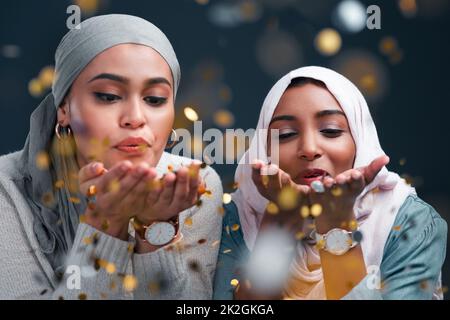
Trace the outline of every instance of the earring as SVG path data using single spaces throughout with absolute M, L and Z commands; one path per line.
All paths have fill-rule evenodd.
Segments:
M 58 139 L 62 139 L 62 135 L 65 135 L 70 136 L 72 134 L 71 130 L 69 126 L 65 127 L 61 126 L 58 122 L 57 125 L 55 127 L 55 133 Z
M 178 137 L 176 132 L 172 127 L 172 133 L 175 137 L 170 144 L 166 145 L 166 149 L 172 148 L 178 141 Z

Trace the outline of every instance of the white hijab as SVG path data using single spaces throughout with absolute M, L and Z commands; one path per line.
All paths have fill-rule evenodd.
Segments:
M 343 76 L 329 69 L 321 67 L 310 66 L 293 70 L 283 77 L 272 87 L 263 104 L 258 123 L 256 132 L 247 151 L 241 159 L 236 171 L 235 178 L 239 185 L 239 189 L 233 194 L 233 199 L 237 206 L 246 245 L 252 250 L 265 209 L 268 202 L 258 191 L 251 178 L 251 165 L 248 164 L 249 156 L 257 154 L 259 159 L 267 162 L 267 130 L 257 129 L 268 129 L 270 121 L 281 97 L 293 79 L 301 77 L 311 78 L 322 81 L 337 100 L 346 115 L 352 136 L 356 145 L 356 156 L 354 164 L 354 168 L 368 165 L 374 159 L 384 154 L 380 145 L 375 125 L 370 114 L 368 106 L 362 94 L 353 83 Z M 364 236 L 361 244 L 366 266 L 380 266 L 385 244 L 399 209 L 409 194 L 415 194 L 415 189 L 408 185 L 398 174 L 389 171 L 384 166 L 373 181 L 365 187 L 361 194 L 357 197 L 354 207 L 358 227 Z M 297 245 L 297 257 L 291 266 L 292 279 L 296 284 L 286 289 L 287 296 L 294 299 L 326 299 L 321 267 L 310 272 L 308 266 L 320 264 L 320 256 L 315 247 L 302 242 Z M 375 188 L 379 188 L 379 192 L 369 192 Z

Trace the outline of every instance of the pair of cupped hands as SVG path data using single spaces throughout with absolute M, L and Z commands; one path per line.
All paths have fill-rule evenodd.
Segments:
M 333 178 L 329 176 L 324 177 L 320 182 L 319 188 L 295 183 L 288 174 L 274 164 L 266 164 L 260 160 L 254 161 L 252 165 L 252 179 L 260 194 L 267 199 L 275 204 L 279 204 L 280 194 L 284 188 L 290 188 L 296 196 L 297 200 L 295 206 L 286 211 L 293 214 L 283 214 L 282 209 L 281 214 L 271 215 L 265 215 L 266 222 L 275 223 L 284 226 L 292 232 L 299 232 L 302 228 L 303 219 L 300 213 L 301 208 L 305 207 L 311 210 L 313 205 L 318 205 L 320 209 L 320 214 L 315 217 L 315 224 L 317 232 L 324 233 L 334 228 L 340 228 L 348 226 L 354 218 L 353 206 L 358 195 L 362 192 L 366 185 L 370 184 L 382 168 L 389 163 L 389 156 L 383 155 L 373 160 L 369 165 L 362 167 L 347 170 L 337 175 Z
M 202 162 L 195 160 L 188 166 L 181 166 L 176 172 L 171 170 L 159 178 L 155 168 L 144 162 L 136 164 L 124 159 L 107 170 L 102 162 L 91 162 L 80 169 L 78 176 L 80 192 L 88 197 L 89 204 L 85 214 L 88 223 L 95 226 L 101 226 L 107 222 L 110 234 L 119 233 L 125 236 L 130 219 L 134 218 L 143 224 L 149 224 L 154 221 L 168 221 L 184 210 L 193 206 L 198 200 L 200 187 L 204 186 L 199 174 Z

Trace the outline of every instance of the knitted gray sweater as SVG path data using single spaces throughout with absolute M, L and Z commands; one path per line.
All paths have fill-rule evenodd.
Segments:
M 79 224 L 71 251 L 68 255 L 66 265 L 70 266 L 62 278 L 57 276 L 41 250 L 33 229 L 33 214 L 17 182 L 22 178 L 17 165 L 20 158 L 21 150 L 0 157 L 0 299 L 188 299 L 211 299 L 213 280 L 220 242 L 222 219 L 220 212 L 223 193 L 220 178 L 210 166 L 200 171 L 212 196 L 204 199 L 200 207 L 193 207 L 180 213 L 180 228 L 183 238 L 175 246 L 163 248 L 150 253 L 138 254 L 133 252 L 132 247 L 134 239 L 130 229 L 130 238 L 128 242 L 110 236 L 84 223 Z M 175 165 L 191 163 L 191 159 L 163 153 L 162 161 Z M 184 223 L 188 217 L 190 223 Z

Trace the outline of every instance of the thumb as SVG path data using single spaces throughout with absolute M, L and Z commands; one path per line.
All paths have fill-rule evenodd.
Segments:
M 364 176 L 365 180 L 367 184 L 371 183 L 376 176 L 383 167 L 389 163 L 390 159 L 387 155 L 383 155 L 379 157 L 378 157 L 371 162 L 368 166 L 361 168 L 363 170 L 361 170 Z

